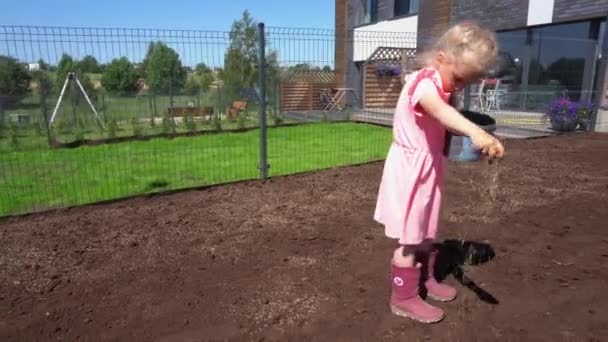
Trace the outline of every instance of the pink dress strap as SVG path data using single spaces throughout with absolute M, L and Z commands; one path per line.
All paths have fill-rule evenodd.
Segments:
M 439 95 L 444 101 L 448 102 L 450 94 L 445 92 L 439 84 L 438 86 L 436 79 L 433 77 L 437 71 L 429 68 L 425 68 L 420 71 L 416 76 L 408 90 L 408 95 L 411 100 L 418 85 L 422 80 L 427 79 L 431 80 L 435 86 Z M 412 104 L 410 100 L 410 107 Z

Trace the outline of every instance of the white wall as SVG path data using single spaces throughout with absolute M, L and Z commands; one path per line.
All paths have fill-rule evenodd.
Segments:
M 418 15 L 404 18 L 384 21 L 354 29 L 354 61 L 365 61 L 379 46 L 386 47 L 416 48 L 416 37 L 418 22 Z
M 529 0 L 528 9 L 527 25 L 529 26 L 547 24 L 551 23 L 552 21 L 554 6 L 554 0 Z

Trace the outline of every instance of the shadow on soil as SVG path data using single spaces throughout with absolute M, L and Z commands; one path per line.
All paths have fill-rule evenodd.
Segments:
M 499 304 L 498 299 L 475 283 L 473 280 L 466 276 L 462 266 L 467 265 L 479 265 L 492 260 L 495 256 L 494 250 L 489 244 L 472 241 L 460 240 L 446 240 L 441 243 L 437 244 L 438 254 L 435 269 L 435 275 L 437 279 L 444 279 L 451 273 L 457 281 L 472 291 L 483 301 L 490 304 Z

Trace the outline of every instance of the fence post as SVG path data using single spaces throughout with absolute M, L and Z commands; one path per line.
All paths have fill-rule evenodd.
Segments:
M 598 47 L 596 57 L 601 56 L 601 57 L 597 62 L 596 73 L 597 81 L 595 90 L 597 91 L 594 105 L 595 109 L 592 112 L 587 129 L 589 131 L 596 131 L 605 132 L 607 127 L 597 127 L 599 114 L 600 110 L 603 110 L 608 107 L 608 83 L 608 29 L 605 29 L 603 41 L 598 41 Z M 605 18 L 605 22 L 608 26 L 608 15 Z
M 267 143 L 266 102 L 266 79 L 265 75 L 266 71 L 265 50 L 265 28 L 264 23 L 259 23 L 258 26 L 259 60 L 259 102 L 260 146 L 260 178 L 265 181 L 268 177 Z
M 467 85 L 464 89 L 463 110 L 470 110 L 471 96 L 471 86 L 469 85 Z
M 42 85 L 43 81 L 41 80 L 39 81 L 40 93 L 40 102 L 42 118 L 44 121 L 45 132 L 47 136 L 47 143 L 50 148 L 52 145 L 51 130 L 49 126 L 48 110 L 47 103 L 46 98 L 47 100 L 47 89 L 43 89 L 44 85 Z

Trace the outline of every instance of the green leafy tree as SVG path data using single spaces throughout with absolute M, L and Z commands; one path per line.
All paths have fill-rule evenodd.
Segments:
M 57 66 L 55 82 L 55 89 L 58 94 L 63 88 L 67 77 L 69 73 L 74 73 L 80 82 L 89 99 L 95 104 L 97 97 L 97 92 L 91 80 L 88 75 L 80 70 L 80 64 L 67 54 L 63 54 Z M 91 110 L 84 107 L 81 108 L 82 104 L 88 107 L 84 98 L 76 82 L 72 81 L 67 84 L 64 100 L 66 104 L 70 103 L 71 109 L 71 126 L 77 126 L 81 131 L 84 127 L 85 121 L 90 116 L 82 116 Z M 68 124 L 64 122 L 63 124 Z
M 202 91 L 207 91 L 215 79 L 215 78 L 211 69 L 204 63 L 200 63 L 196 66 L 195 70 L 195 74 L 197 77 L 200 84 L 200 87 Z
M 74 60 L 71 56 L 67 54 L 63 54 L 59 61 L 57 66 L 56 77 L 56 88 L 60 91 L 69 72 L 78 72 L 76 67 L 77 65 Z
M 225 63 L 224 68 L 220 74 L 227 96 L 223 97 L 229 101 L 239 96 L 241 89 L 255 87 L 258 85 L 258 61 L 259 63 L 258 50 L 257 24 L 248 11 L 244 11 L 241 19 L 233 23 L 230 32 L 230 44 L 225 57 Z M 279 74 L 278 57 L 276 52 L 268 49 L 266 57 L 266 74 L 267 86 L 271 87 L 275 84 Z
M 101 67 L 99 63 L 96 59 L 95 57 L 88 55 L 78 62 L 78 68 L 81 73 L 100 73 L 101 69 Z
M 67 54 L 63 54 L 57 66 L 56 76 L 55 83 L 55 91 L 60 92 L 62 88 L 67 77 L 68 73 L 72 72 L 76 74 L 89 98 L 93 101 L 96 99 L 97 93 L 92 81 L 80 68 L 80 63 L 74 60 L 71 56 Z M 81 101 L 80 98 L 83 96 L 77 96 L 77 103 Z M 79 89 L 75 89 L 76 94 L 80 92 Z M 75 84 L 72 85 L 77 88 Z
M 115 59 L 106 67 L 101 79 L 101 82 L 104 88 L 110 93 L 123 95 L 135 92 L 137 89 L 138 76 L 134 67 L 126 57 L 123 57 L 119 59 Z
M 43 128 L 44 132 L 47 132 L 49 119 L 49 106 L 47 102 L 47 99 L 51 94 L 53 90 L 53 82 L 51 77 L 47 71 L 40 69 L 42 70 L 37 71 L 32 74 L 33 78 L 37 85 L 36 89 L 38 94 L 40 98 L 40 109 L 42 116 L 41 116 L 43 121 L 40 126 Z
M 40 70 L 47 71 L 49 70 L 49 66 L 43 59 L 39 59 L 37 63 L 39 64 Z
M 183 92 L 187 95 L 193 96 L 198 94 L 201 90 L 201 86 L 200 82 L 196 76 L 192 76 L 190 77 L 189 77 L 184 86 Z
M 154 94 L 175 93 L 183 87 L 186 81 L 187 73 L 183 67 L 178 54 L 172 49 L 165 44 L 159 42 L 151 45 L 153 47 L 148 59 L 145 62 L 145 75 L 146 83 Z
M 0 120 L 2 120 L 1 114 L 5 108 L 13 107 L 29 93 L 29 88 L 31 77 L 25 66 L 19 63 L 16 59 L 6 56 L 0 56 Z
M 207 65 L 203 63 L 199 63 L 195 68 L 193 73 L 190 74 L 186 83 L 184 87 L 184 94 L 192 96 L 196 96 L 196 105 L 200 107 L 200 93 L 208 91 L 210 86 L 215 79 L 213 75 L 212 71 Z
M 145 77 L 146 72 L 146 68 L 149 62 L 151 56 L 157 44 L 156 42 L 150 42 L 145 56 L 138 71 L 140 72 L 140 76 Z
M 236 98 L 243 87 L 252 87 L 256 84 L 258 76 L 256 67 L 258 59 L 257 52 L 257 35 L 256 24 L 248 11 L 244 11 L 241 19 L 233 23 L 229 36 L 230 40 L 230 44 L 225 57 L 225 66 L 221 75 L 228 97 Z

